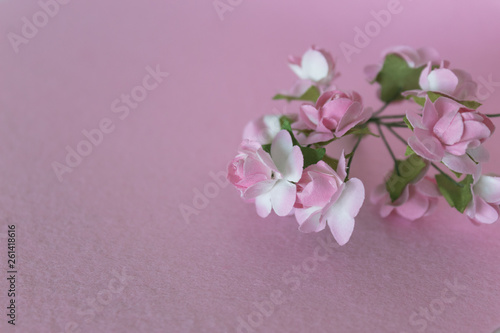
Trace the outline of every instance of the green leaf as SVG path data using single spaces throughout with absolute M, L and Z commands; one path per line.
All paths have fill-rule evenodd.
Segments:
M 469 174 L 465 179 L 459 183 L 455 182 L 450 176 L 442 174 L 438 174 L 435 176 L 437 183 L 438 187 L 441 193 L 449 203 L 451 207 L 455 207 L 459 212 L 463 213 L 469 203 L 471 202 L 472 198 L 471 184 L 473 183 L 473 177 Z
M 416 95 L 410 95 L 412 96 L 408 96 L 410 97 L 418 104 L 421 106 L 424 106 L 425 104 L 426 98 L 422 97 L 414 96 Z
M 403 119 L 403 120 L 409 129 L 413 131 L 414 128 L 413 127 L 407 117 L 405 116 Z
M 307 166 L 315 164 L 324 158 L 326 152 L 325 148 L 320 148 L 314 149 L 309 147 L 305 147 L 299 146 L 302 152 L 304 160 L 304 168 L 308 167 Z
M 407 146 L 406 149 L 405 156 L 407 156 L 411 155 L 415 153 L 411 147 L 409 146 Z
M 262 149 L 265 151 L 270 154 L 271 146 L 271 144 L 264 144 L 266 145 L 262 145 Z
M 464 174 L 451 170 L 454 175 L 458 178 L 459 178 Z
M 476 101 L 459 101 L 459 103 L 470 109 L 474 109 L 475 110 L 482 105 L 482 104 Z
M 337 170 L 338 164 L 339 161 L 336 159 L 329 156 L 325 154 L 322 159 L 322 160 L 330 166 L 333 170 Z
M 427 96 L 428 95 L 430 100 L 434 103 L 439 97 L 444 97 L 449 98 L 461 104 L 470 109 L 474 109 L 474 110 L 481 106 L 482 104 L 476 101 L 461 101 L 456 99 L 452 97 L 441 93 L 435 92 L 427 92 Z
M 281 129 L 286 129 L 284 130 L 292 131 L 291 125 L 292 121 L 291 119 L 286 116 L 282 116 L 281 118 L 280 116 L 280 121 Z
M 299 97 L 295 96 L 291 96 L 280 94 L 274 95 L 273 100 L 285 99 L 289 102 L 294 100 L 307 101 L 316 102 L 320 95 L 320 91 L 319 90 L 316 86 L 312 85 L 310 88 Z
M 393 54 L 386 55 L 382 69 L 378 74 L 375 81 L 379 83 L 381 87 L 381 100 L 387 103 L 402 99 L 401 93 L 408 90 L 419 89 L 419 78 L 422 71 L 425 66 L 422 66 L 418 68 L 411 68 L 404 59 L 397 55 Z
M 398 173 L 395 169 L 389 178 L 386 182 L 386 188 L 389 193 L 392 202 L 396 201 L 401 195 L 407 185 L 417 178 L 420 174 L 427 166 L 426 162 L 416 154 L 412 154 L 405 160 L 398 160 L 397 163 Z

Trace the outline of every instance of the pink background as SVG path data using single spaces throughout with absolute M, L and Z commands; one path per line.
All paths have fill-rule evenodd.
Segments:
M 220 172 L 235 153 L 245 122 L 286 105 L 270 98 L 277 90 L 290 87 L 295 78 L 286 65 L 287 54 L 300 55 L 313 43 L 332 51 L 342 74 L 337 83 L 340 88 L 360 91 L 367 105 L 379 107 L 374 88 L 364 81 L 362 69 L 367 64 L 377 62 L 381 51 L 390 45 L 435 46 L 455 67 L 467 69 L 474 76 L 500 81 L 500 49 L 498 45 L 500 5 L 499 1 L 401 1 L 402 11 L 347 63 L 338 45 L 342 42 L 353 44 L 355 26 L 363 28 L 373 18 L 369 11 L 386 9 L 389 1 L 244 1 L 219 18 L 211 1 L 74 1 L 60 7 L 59 12 L 15 53 L 7 37 L 8 32 L 20 34 L 23 16 L 31 18 L 40 8 L 36 1 L 5 0 L 0 3 L 0 118 L 0 304 L 1 332 L 237 332 L 238 316 L 247 320 L 257 309 L 253 302 L 269 301 L 273 290 L 280 289 L 286 302 L 275 307 L 272 314 L 263 317 L 255 332 L 491 332 L 500 326 L 500 223 L 478 228 L 443 202 L 434 216 L 412 223 L 397 219 L 381 220 L 369 202 L 361 210 L 351 241 L 306 273 L 295 291 L 282 277 L 297 277 L 292 268 L 309 262 L 319 241 L 329 234 L 300 234 L 294 218 L 258 218 L 252 205 L 244 204 L 231 186 L 214 189 L 217 193 L 186 224 L 180 212 L 180 205 L 191 205 L 196 192 L 212 182 L 209 172 Z M 67 145 L 74 148 L 85 138 L 80 131 L 96 128 L 103 117 L 111 119 L 115 127 L 81 164 L 59 182 L 51 166 L 54 161 L 64 163 Z M 354 161 L 352 174 L 363 179 L 370 192 L 392 165 L 381 143 L 368 138 Z M 171 74 L 123 120 L 110 110 L 113 101 L 142 83 L 148 65 Z M 17 327 L 7 325 L 6 225 L 15 223 L 18 233 Z M 488 113 L 499 113 L 499 86 L 491 88 L 482 110 Z M 463 288 L 449 305 L 440 299 L 449 279 Z M 413 311 L 434 306 L 438 314 L 417 324 L 409 322 Z M 484 169 L 499 172 L 499 153 Z M 112 273 L 124 271 L 130 277 L 119 283 Z M 499 135 L 486 145 L 494 151 L 500 142 Z M 388 112 L 405 112 L 405 105 L 393 106 Z M 401 155 L 405 148 L 394 142 L 395 150 Z M 88 303 L 97 302 L 95 311 Z M 285 109 L 294 112 L 295 104 Z

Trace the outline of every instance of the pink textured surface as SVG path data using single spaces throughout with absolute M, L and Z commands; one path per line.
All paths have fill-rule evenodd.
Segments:
M 40 9 L 36 2 L 7 0 L 0 3 L 0 83 L 0 203 L 0 233 L 6 234 L 7 224 L 17 224 L 19 267 L 17 327 L 6 324 L 6 239 L 0 237 L 0 332 L 237 332 L 238 316 L 245 319 L 257 309 L 253 302 L 269 301 L 273 290 L 280 289 L 285 300 L 255 330 L 261 332 L 491 332 L 500 326 L 500 224 L 477 227 L 442 203 L 434 217 L 412 223 L 379 219 L 370 203 L 362 209 L 351 241 L 330 255 L 298 280 L 293 266 L 308 265 L 318 242 L 329 234 L 299 234 L 294 218 L 258 218 L 253 207 L 242 202 L 233 188 L 225 187 L 185 223 L 178 206 L 191 204 L 196 190 L 211 182 L 209 171 L 220 172 L 235 152 L 245 122 L 285 105 L 269 100 L 277 89 L 288 88 L 295 79 L 285 63 L 288 53 L 300 55 L 312 42 L 333 51 L 342 75 L 337 82 L 340 88 L 359 90 L 368 105 L 376 107 L 375 88 L 364 82 L 362 67 L 377 60 L 384 47 L 400 44 L 435 46 L 454 66 L 468 69 L 475 78 L 491 76 L 500 82 L 498 34 L 500 7 L 499 2 L 401 1 L 402 10 L 348 64 L 338 47 L 342 41 L 353 44 L 354 26 L 363 27 L 373 19 L 369 11 L 387 8 L 388 1 L 245 1 L 219 19 L 211 1 L 75 1 L 61 7 L 59 13 L 15 54 L 7 38 L 7 32 L 20 33 L 23 15 L 30 17 Z M 64 162 L 66 145 L 74 148 L 84 137 L 80 131 L 96 128 L 103 117 L 111 119 L 116 128 L 60 183 L 51 168 L 52 161 Z M 373 138 L 361 145 L 352 174 L 364 179 L 370 191 L 390 167 L 389 156 Z M 156 67 L 171 74 L 122 121 L 109 105 L 143 81 L 147 66 Z M 498 85 L 484 102 L 484 111 L 499 113 L 500 94 Z M 414 310 L 433 307 L 440 313 L 417 323 L 409 321 Z M 498 136 L 486 146 L 498 152 L 485 171 L 499 171 Z M 443 293 L 449 280 L 463 286 L 457 297 Z M 123 270 L 133 277 L 121 283 L 112 276 Z M 97 310 L 87 305 L 97 299 Z

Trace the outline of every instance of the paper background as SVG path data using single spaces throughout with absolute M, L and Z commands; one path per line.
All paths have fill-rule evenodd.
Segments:
M 477 227 L 442 202 L 435 216 L 412 223 L 397 219 L 381 220 L 368 202 L 361 211 L 351 240 L 298 281 L 292 267 L 309 264 L 319 241 L 329 234 L 300 234 L 294 218 L 258 218 L 252 205 L 244 204 L 233 187 L 214 187 L 209 172 L 221 172 L 237 150 L 244 124 L 262 114 L 285 110 L 285 103 L 270 101 L 276 91 L 290 87 L 295 78 L 285 63 L 289 54 L 301 55 L 312 43 L 332 51 L 342 75 L 336 82 L 341 89 L 360 91 L 368 106 L 379 107 L 374 88 L 364 81 L 363 66 L 379 61 L 380 51 L 391 45 L 434 46 L 454 67 L 467 69 L 477 79 L 500 81 L 499 2 L 415 1 L 400 0 L 401 11 L 348 63 L 339 46 L 343 42 L 354 45 L 354 30 L 374 20 L 370 12 L 387 9 L 389 1 L 244 1 L 219 17 L 211 1 L 74 1 L 60 6 L 59 12 L 15 53 L 7 35 L 12 32 L 20 35 L 24 15 L 30 19 L 41 7 L 34 1 L 1 1 L 0 6 L 0 204 L 0 232 L 5 236 L 8 224 L 16 224 L 19 268 L 16 329 L 6 324 L 6 238 L 0 238 L 0 331 L 7 332 L 237 332 L 238 318 L 259 320 L 254 303 L 268 301 L 277 288 L 288 301 L 278 306 L 256 326 L 255 332 L 492 332 L 500 326 L 500 224 Z M 371 138 L 362 143 L 351 174 L 364 180 L 370 192 L 391 167 L 391 160 L 380 141 Z M 115 129 L 59 183 L 51 165 L 54 161 L 64 163 L 67 145 L 74 149 L 84 137 L 81 131 L 97 128 L 102 118 L 110 118 Z M 123 121 L 111 109 L 111 103 L 141 84 L 147 69 L 157 67 L 170 74 Z M 192 206 L 196 188 L 203 191 L 208 185 L 214 193 L 204 208 L 184 222 L 179 206 Z M 482 89 L 485 113 L 499 113 L 500 85 Z M 486 145 L 496 155 L 484 170 L 500 173 L 499 135 Z M 450 303 L 443 302 L 454 294 L 444 293 L 448 280 L 466 288 Z M 413 311 L 434 306 L 438 314 L 429 319 L 419 316 L 410 321 Z M 133 278 L 117 281 L 112 271 L 123 272 Z M 394 106 L 386 112 L 402 113 L 407 106 Z M 405 147 L 394 141 L 394 149 L 402 156 Z

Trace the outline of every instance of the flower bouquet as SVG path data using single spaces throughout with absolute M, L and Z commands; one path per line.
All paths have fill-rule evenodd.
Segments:
M 494 133 L 495 127 L 490 118 L 499 115 L 482 113 L 476 96 L 477 85 L 466 71 L 451 68 L 448 61 L 441 59 L 437 51 L 431 48 L 394 47 L 384 52 L 381 63 L 365 67 L 365 73 L 370 83 L 378 85 L 378 96 L 384 104 L 378 111 L 364 105 L 359 93 L 339 90 L 332 83 L 338 75 L 333 57 L 326 51 L 313 46 L 300 57 L 289 57 L 288 66 L 300 78 L 289 91 L 276 95 L 273 99 L 283 99 L 296 104 L 296 113 L 281 115 L 266 115 L 248 123 L 243 132 L 243 139 L 236 157 L 229 163 L 227 178 L 239 191 L 243 200 L 255 204 L 258 216 L 266 217 L 272 212 L 279 216 L 294 215 L 302 232 L 319 232 L 328 225 L 336 241 L 341 245 L 347 243 L 353 231 L 356 217 L 365 200 L 365 189 L 362 181 L 350 175 L 351 166 L 358 147 L 367 135 L 379 137 L 392 158 L 393 169 L 371 195 L 371 201 L 379 206 L 380 216 L 385 217 L 394 214 L 413 221 L 432 213 L 441 197 L 476 224 L 490 224 L 498 220 L 500 212 L 500 177 L 482 174 L 482 164 L 488 161 L 489 155 L 483 144 Z M 349 152 L 344 151 L 338 156 L 328 156 L 325 147 L 348 135 L 355 138 L 354 147 Z M 385 107 L 405 100 L 413 104 L 402 113 L 395 115 L 383 115 Z M 405 144 L 404 157 L 397 158 L 386 137 L 389 133 Z

